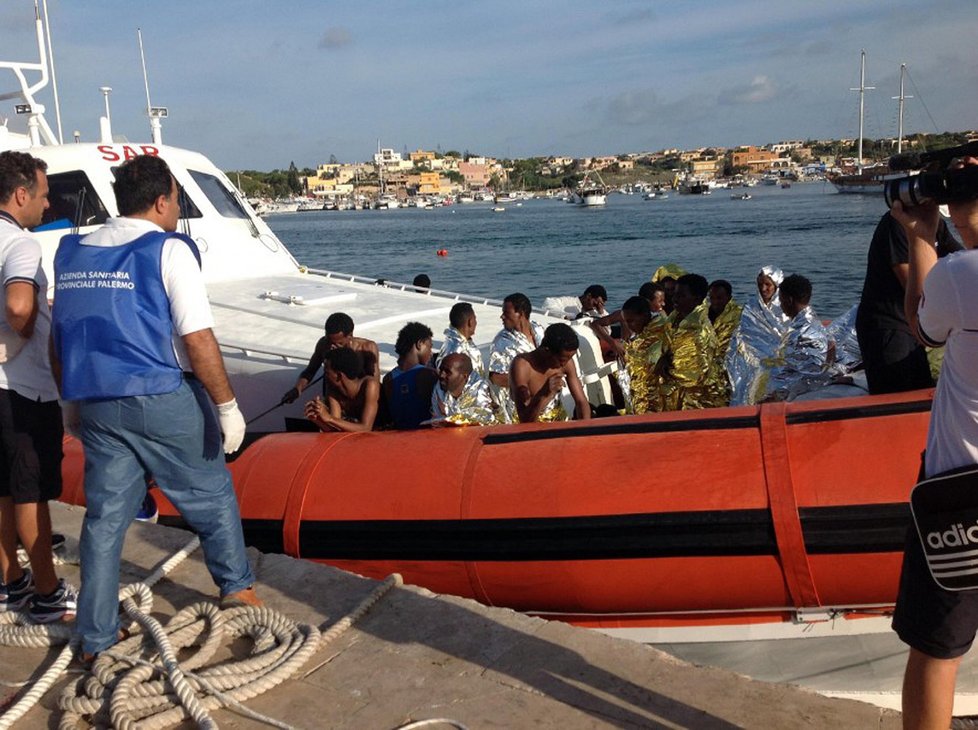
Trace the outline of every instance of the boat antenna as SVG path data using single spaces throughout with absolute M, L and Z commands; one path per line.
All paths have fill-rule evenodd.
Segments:
M 55 65 L 53 49 L 53 45 L 51 39 L 50 25 L 47 0 L 43 0 L 43 9 L 46 40 L 47 45 L 53 96 L 58 135 L 58 140 L 59 144 L 63 144 L 63 134 L 58 87 L 56 77 Z M 37 11 L 37 2 L 35 1 L 35 6 Z
M 863 169 L 863 146 L 864 124 L 864 99 L 865 91 L 875 89 L 875 87 L 869 87 L 865 86 L 865 60 L 866 54 L 865 49 L 861 50 L 860 75 L 860 86 L 857 88 L 850 88 L 850 91 L 859 91 L 859 103 L 858 160 L 857 165 L 860 173 Z
M 86 188 L 83 186 L 79 188 L 78 197 L 76 204 L 75 215 L 73 221 L 72 233 L 77 234 L 81 226 L 83 214 L 85 208 Z
M 151 136 L 153 143 L 160 146 L 162 142 L 161 119 L 167 116 L 168 112 L 167 107 L 153 107 L 151 103 L 149 87 L 141 29 L 137 27 L 137 36 L 140 53 L 146 98 L 147 110 L 147 114 L 150 120 Z
M 904 101 L 915 97 L 905 95 L 904 90 L 904 81 L 906 70 L 906 64 L 901 62 L 900 75 L 900 93 L 898 97 L 890 97 L 898 101 L 898 129 L 897 152 L 898 155 L 902 153 L 903 132 L 904 110 Z

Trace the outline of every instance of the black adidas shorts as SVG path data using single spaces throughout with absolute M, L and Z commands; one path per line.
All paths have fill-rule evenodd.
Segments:
M 952 659 L 963 655 L 970 649 L 978 630 L 978 590 L 948 591 L 938 586 L 930 574 L 916 528 L 912 525 L 908 530 L 895 613 L 893 619 L 893 628 L 903 642 L 927 655 L 939 659 Z
M 11 390 L 0 389 L 0 497 L 12 497 L 14 504 L 38 503 L 59 498 L 62 490 L 61 472 L 63 431 L 60 407 L 57 401 L 39 402 L 26 398 Z

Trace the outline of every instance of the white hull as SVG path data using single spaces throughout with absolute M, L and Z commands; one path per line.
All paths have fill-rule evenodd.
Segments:
M 578 199 L 577 204 L 584 207 L 601 206 L 606 205 L 607 199 L 607 195 L 602 192 L 584 192 L 578 194 Z
M 827 696 L 859 700 L 889 709 L 900 710 L 903 673 L 908 650 L 891 629 L 889 616 L 853 620 L 839 619 L 813 623 L 760 624 L 743 626 L 687 627 L 669 629 L 597 629 L 608 635 L 647 643 L 678 658 L 698 665 L 719 667 L 762 681 L 793 684 Z M 967 654 L 959 670 L 954 715 L 978 715 L 978 653 Z

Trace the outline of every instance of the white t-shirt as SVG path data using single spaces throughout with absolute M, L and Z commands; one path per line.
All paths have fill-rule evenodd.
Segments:
M 51 322 L 50 310 L 47 301 L 47 281 L 41 265 L 41 247 L 32 234 L 5 218 L 0 217 L 0 276 L 5 290 L 7 285 L 14 282 L 28 282 L 34 287 L 38 311 L 32 335 L 17 355 L 0 366 L 0 388 L 14 391 L 23 397 L 44 402 L 58 399 L 58 391 L 51 372 L 48 345 Z M 0 316 L 0 329 L 12 335 L 12 329 L 4 317 Z
M 934 400 L 928 435 L 925 465 L 927 475 L 931 476 L 954 468 L 978 463 L 978 309 L 975 305 L 975 295 L 978 290 L 978 249 L 953 253 L 938 261 L 925 279 L 922 298 L 918 309 L 919 331 L 923 339 L 934 346 L 946 343 L 946 350 Z
M 187 372 L 192 369 L 181 336 L 213 327 L 214 323 L 201 270 L 193 254 L 184 242 L 177 240 L 169 240 L 164 243 L 162 254 L 161 269 L 164 287 L 170 303 L 170 313 L 174 329 L 173 346 L 180 367 Z M 163 231 L 160 227 L 145 219 L 120 217 L 109 219 L 103 227 L 84 237 L 81 241 L 82 245 L 102 246 L 106 247 L 123 245 L 151 231 Z

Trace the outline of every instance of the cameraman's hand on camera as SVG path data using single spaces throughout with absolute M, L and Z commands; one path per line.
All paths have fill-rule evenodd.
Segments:
M 905 207 L 899 200 L 894 202 L 891 211 L 893 218 L 903 226 L 909 243 L 916 239 L 922 239 L 932 246 L 935 244 L 940 217 L 937 203 L 929 202 L 915 206 Z

